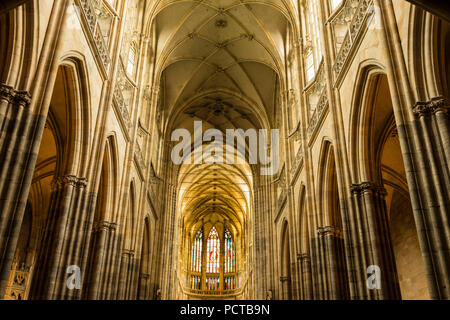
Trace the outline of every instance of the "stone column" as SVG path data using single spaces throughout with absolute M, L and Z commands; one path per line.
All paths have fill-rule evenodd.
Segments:
M 64 18 L 69 1 L 63 0 L 54 2 L 51 14 L 48 18 L 49 23 L 40 54 L 39 63 L 35 70 L 23 70 L 28 75 L 31 71 L 33 80 L 27 92 L 4 84 L 0 84 L 0 210 L 1 214 L 0 223 L 0 274 L 0 296 L 3 296 L 8 279 L 12 261 L 16 247 L 34 169 L 43 133 L 52 92 L 48 88 L 52 85 L 56 78 L 61 48 L 60 34 L 64 32 Z M 16 74 L 18 70 L 14 67 L 13 79 L 20 79 L 24 74 Z M 28 92 L 32 93 L 33 99 L 31 97 Z
M 363 253 L 365 256 L 366 265 L 361 265 L 359 272 L 365 274 L 365 279 L 369 278 L 366 272 L 369 266 L 374 265 L 381 268 L 382 275 L 381 280 L 382 286 L 380 290 L 373 290 L 367 291 L 367 297 L 374 299 L 399 299 L 401 296 L 398 281 L 394 255 L 390 233 L 389 224 L 385 200 L 386 192 L 384 188 L 370 182 L 364 182 L 364 183 L 352 185 L 351 189 L 359 216 L 361 230 L 360 231 L 363 235 Z
M 285 300 L 289 300 L 291 299 L 290 292 L 290 281 L 291 281 L 290 277 L 286 276 L 281 276 L 280 279 L 282 290 L 282 294 L 284 295 L 281 297 Z
M 118 299 L 122 300 L 126 300 L 130 299 L 132 284 L 133 269 L 134 251 L 132 250 L 124 249 L 122 253 L 122 257 L 121 262 L 119 280 L 119 286 L 118 290 L 119 294 Z
M 138 295 L 138 299 L 141 300 L 146 300 L 150 298 L 149 295 L 148 285 L 150 277 L 150 275 L 149 274 L 141 273 L 139 279 L 139 287 L 140 289 Z
M 102 284 L 107 275 L 107 266 L 105 262 L 108 257 L 108 241 L 110 237 L 110 233 L 112 230 L 110 221 L 99 221 L 94 228 L 92 237 L 93 237 L 91 252 L 91 265 L 89 266 L 89 275 L 88 273 L 89 281 L 87 291 L 87 299 L 92 300 L 99 300 L 103 294 L 102 289 Z
M 2 1 L 0 4 L 0 14 L 2 14 L 14 9 L 24 4 L 31 0 L 2 0 Z
M 450 23 L 450 3 L 446 2 L 447 1 L 435 0 L 407 0 L 415 5 L 419 6 L 425 10 L 426 10 L 435 15 L 436 15 L 442 19 L 446 20 Z
M 27 92 L 14 89 L 13 87 L 0 83 L 0 189 L 1 193 L 0 198 L 0 261 L 2 261 L 0 268 L 0 296 L 3 297 L 8 280 L 9 274 L 14 256 L 26 203 L 26 198 L 29 186 L 23 186 L 22 182 L 26 169 L 26 156 L 28 156 L 26 149 L 32 143 L 33 133 L 30 128 L 35 120 L 30 113 L 29 106 L 31 101 L 31 97 Z M 28 170 L 28 175 L 32 175 L 32 170 Z
M 423 177 L 422 186 L 425 191 L 424 196 L 428 206 L 418 226 L 421 245 L 423 254 L 427 265 L 432 265 L 432 275 L 428 274 L 429 282 L 436 293 L 431 295 L 437 298 L 446 299 L 450 298 L 450 277 L 448 273 L 450 269 L 450 221 L 449 217 L 450 203 L 450 121 L 449 114 L 450 104 L 444 97 L 436 97 L 427 102 L 417 102 L 413 108 L 413 112 L 416 119 L 416 133 L 420 140 L 422 148 L 421 155 L 425 164 L 420 170 Z M 428 243 L 425 247 L 422 241 L 426 238 Z
M 328 299 L 341 300 L 348 298 L 348 293 L 346 289 L 348 287 L 347 283 L 347 276 L 345 268 L 345 259 L 343 249 L 343 240 L 340 234 L 340 230 L 333 226 L 323 227 L 318 229 L 323 242 L 325 258 L 325 262 L 324 266 L 326 283 L 327 285 Z
M 313 251 L 317 255 L 314 257 L 316 277 L 315 286 L 315 299 L 320 300 L 325 300 L 329 299 L 329 293 L 328 291 L 330 287 L 328 283 L 326 263 L 326 247 L 324 233 L 320 227 L 317 230 L 317 238 L 313 240 L 315 244 L 315 247 L 313 247 Z
M 106 249 L 107 257 L 105 261 L 105 276 L 102 282 L 101 299 L 110 300 L 115 298 L 117 294 L 117 288 L 114 292 L 115 281 L 114 281 L 116 273 L 118 269 L 118 256 L 117 250 L 120 237 L 117 237 L 116 233 L 118 224 L 114 223 L 110 223 L 110 232 L 108 235 L 107 247 Z
M 311 282 L 312 282 L 311 275 L 311 259 L 309 254 L 303 253 L 305 254 L 299 254 L 297 258 L 299 266 L 300 284 L 301 291 L 300 296 L 300 300 L 313 300 Z
M 79 290 L 67 290 L 66 281 L 69 276 L 66 273 L 67 267 L 73 265 L 77 266 L 81 269 L 82 277 L 85 270 L 81 264 L 81 256 L 75 255 L 77 247 L 73 244 L 83 245 L 87 245 L 86 240 L 87 237 L 85 228 L 87 221 L 84 211 L 86 199 L 85 189 L 87 184 L 87 180 L 73 175 L 66 175 L 55 178 L 52 184 L 53 191 L 52 191 L 48 214 L 46 221 L 47 221 L 39 251 L 35 272 L 33 276 L 33 282 L 31 298 L 34 299 L 49 299 L 47 300 L 79 297 Z
M 396 14 L 391 0 L 374 0 L 374 4 L 379 10 L 383 32 L 383 51 L 388 62 L 387 73 L 391 90 L 395 117 L 410 191 L 411 201 L 421 249 L 427 276 L 429 291 L 432 299 L 450 299 L 450 283 L 448 271 L 450 267 L 450 246 L 448 212 L 450 201 L 448 178 L 449 166 L 448 159 L 448 131 L 438 132 L 443 127 L 448 127 L 448 120 L 443 108 L 439 98 L 432 99 L 429 103 L 416 103 L 413 87 L 409 75 L 397 22 Z M 430 114 L 430 109 L 438 111 Z

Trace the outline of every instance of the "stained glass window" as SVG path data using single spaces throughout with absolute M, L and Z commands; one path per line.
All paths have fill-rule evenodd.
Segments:
M 203 235 L 203 231 L 199 230 L 196 235 L 195 234 L 194 241 L 192 247 L 192 254 L 191 271 L 194 272 L 199 272 L 200 274 L 202 267 L 202 255 Z
M 233 239 L 231 233 L 227 230 L 226 229 L 225 236 L 225 273 L 231 273 L 235 272 L 235 266 L 236 254 Z
M 208 237 L 207 242 L 207 250 L 206 273 L 219 273 L 219 266 L 220 254 L 219 256 L 220 250 L 220 241 L 219 236 L 215 227 L 213 227 Z

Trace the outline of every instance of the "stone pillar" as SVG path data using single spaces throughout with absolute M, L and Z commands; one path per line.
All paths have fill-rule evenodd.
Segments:
M 424 194 L 427 201 L 428 207 L 418 227 L 419 231 L 419 239 L 427 239 L 427 249 L 422 250 L 425 260 L 433 261 L 425 264 L 433 265 L 433 275 L 428 275 L 429 281 L 434 288 L 436 298 L 449 299 L 450 295 L 450 277 L 448 273 L 450 269 L 450 221 L 449 217 L 450 203 L 450 120 L 449 116 L 450 104 L 444 97 L 436 97 L 427 102 L 419 102 L 412 108 L 417 123 L 415 127 L 420 138 L 423 149 L 422 155 L 428 167 L 420 168 L 425 177 L 422 182 L 423 189 L 428 191 Z M 419 228 L 423 224 L 423 229 Z
M 118 268 L 118 259 L 117 248 L 119 245 L 120 237 L 117 237 L 116 233 L 117 229 L 117 223 L 111 223 L 109 227 L 110 227 L 110 231 L 108 235 L 107 247 L 106 249 L 107 257 L 105 261 L 105 276 L 102 282 L 101 299 L 109 300 L 114 299 L 117 295 L 117 287 L 114 291 L 115 285 L 115 281 L 114 281 Z
M 26 170 L 26 156 L 28 156 L 26 151 L 32 143 L 33 133 L 30 129 L 35 123 L 29 109 L 31 98 L 27 92 L 18 90 L 4 84 L 0 83 L 0 189 L 1 193 L 0 198 L 0 210 L 1 214 L 0 223 L 0 261 L 2 261 L 0 268 L 0 296 L 3 297 L 8 280 L 11 267 L 18 239 L 27 197 L 29 186 L 23 185 L 22 180 L 26 172 L 32 176 L 32 170 Z
M 289 300 L 292 298 L 290 292 L 291 281 L 290 277 L 286 276 L 281 276 L 280 279 L 282 291 L 282 298 L 285 300 Z
M 99 221 L 94 228 L 92 237 L 93 237 L 92 246 L 90 250 L 91 259 L 89 269 L 90 270 L 88 275 L 89 279 L 88 288 L 86 289 L 87 299 L 92 300 L 99 300 L 105 294 L 102 291 L 103 284 L 108 275 L 107 270 L 108 270 L 106 262 L 109 254 L 108 249 L 110 249 L 108 245 L 111 231 L 113 230 L 111 222 L 105 221 Z
M 141 273 L 139 279 L 139 288 L 138 299 L 141 300 L 146 300 L 150 298 L 149 293 L 150 292 L 148 287 L 150 276 L 149 274 Z
M 313 298 L 312 294 L 311 264 L 311 259 L 309 255 L 305 253 L 303 254 L 299 254 L 297 258 L 298 263 L 299 267 L 300 289 L 301 290 L 300 295 L 300 300 L 312 300 Z
M 441 18 L 450 22 L 450 3 L 446 2 L 447 1 L 435 0 L 406 0 L 408 1 L 415 5 L 419 6 L 423 9 Z
M 0 14 L 2 14 L 9 11 L 14 9 L 19 6 L 24 4 L 31 0 L 2 0 L 0 3 Z
M 348 291 L 347 276 L 345 268 L 345 260 L 343 248 L 343 240 L 340 234 L 342 232 L 333 226 L 328 226 L 319 228 L 319 234 L 323 244 L 324 260 L 325 262 L 323 268 L 324 269 L 326 285 L 327 289 L 328 299 L 339 300 L 348 299 Z
M 374 265 L 381 268 L 381 280 L 382 286 L 380 290 L 368 290 L 366 285 L 367 294 L 367 298 L 378 299 L 400 299 L 401 296 L 398 281 L 395 260 L 390 233 L 388 217 L 385 201 L 386 192 L 384 188 L 370 182 L 364 182 L 364 183 L 352 185 L 351 189 L 357 209 L 361 228 L 360 232 L 363 236 L 363 246 L 362 250 L 365 257 L 366 265 L 361 265 L 359 272 L 365 274 L 365 280 L 369 277 L 366 272 L 370 265 Z
M 122 257 L 120 265 L 119 286 L 118 290 L 119 294 L 118 299 L 123 300 L 127 300 L 131 298 L 132 283 L 134 260 L 134 251 L 132 250 L 124 249 L 122 253 Z
M 43 133 L 52 92 L 48 89 L 55 80 L 61 51 L 61 43 L 59 36 L 65 29 L 64 18 L 69 1 L 54 1 L 52 12 L 48 19 L 49 23 L 40 54 L 39 59 L 40 63 L 36 66 L 36 70 L 24 70 L 25 73 L 33 73 L 33 80 L 27 92 L 4 84 L 0 84 L 0 208 L 1 215 L 0 222 L 0 291 L 0 296 L 4 296 L 4 291 L 7 284 L 13 258 L 16 247 L 34 169 Z M 23 74 L 12 74 L 13 78 L 17 79 L 21 78 Z M 28 92 L 32 92 L 34 97 L 32 101 Z M 2 4 L 6 4 L 3 0 Z
M 34 274 L 31 299 L 47 299 L 49 300 L 67 298 L 67 299 L 79 297 L 79 290 L 67 290 L 66 281 L 69 276 L 66 271 L 69 266 L 74 265 L 81 269 L 82 277 L 86 270 L 81 264 L 82 260 L 78 250 L 79 246 L 88 246 L 87 242 L 89 238 L 86 231 L 86 227 L 89 217 L 85 214 L 86 202 L 86 198 L 85 189 L 87 185 L 87 180 L 73 175 L 66 175 L 55 178 L 52 184 L 53 191 L 52 191 L 48 214 Z
M 408 69 L 397 23 L 396 14 L 391 0 L 373 0 L 376 7 L 380 9 L 380 21 L 384 32 L 382 39 L 383 51 L 388 62 L 387 73 L 392 94 L 392 99 L 396 123 L 404 161 L 411 200 L 420 245 L 427 275 L 429 291 L 431 299 L 450 299 L 450 283 L 448 271 L 450 267 L 450 246 L 448 212 L 450 201 L 448 178 L 449 166 L 448 159 L 448 131 L 438 132 L 443 127 L 448 127 L 448 120 L 442 107 L 442 99 L 438 98 L 433 99 L 428 103 L 416 103 L 412 82 L 409 77 Z

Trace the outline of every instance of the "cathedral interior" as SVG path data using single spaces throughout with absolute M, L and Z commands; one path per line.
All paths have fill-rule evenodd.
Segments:
M 0 299 L 10 300 L 445 300 L 450 298 L 450 6 L 433 1 L 382 0 L 3 0 L 0 6 Z M 183 149 L 179 150 L 177 135 L 190 137 Z M 218 137 L 241 132 L 223 145 Z M 182 162 L 174 162 L 175 151 L 182 151 Z M 232 154 L 232 161 L 223 161 L 223 154 Z M 259 158 L 254 154 L 254 145 L 259 146 Z M 272 162 L 266 160 L 261 154 L 270 154 Z M 259 132 L 259 141 L 250 134 Z

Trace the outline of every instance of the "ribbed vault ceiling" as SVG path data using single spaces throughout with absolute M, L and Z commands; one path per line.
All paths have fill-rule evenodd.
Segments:
M 283 74 L 286 36 L 289 23 L 288 12 L 282 0 L 240 1 L 236 0 L 184 1 L 163 1 L 154 2 L 153 13 L 154 31 L 156 35 L 156 73 L 160 80 L 160 108 L 165 120 L 164 127 L 168 137 L 173 129 L 185 128 L 192 132 L 194 121 L 202 120 L 204 129 L 215 128 L 223 132 L 227 129 L 272 128 L 276 116 L 277 100 L 280 89 L 280 78 Z M 237 230 L 242 228 L 249 209 L 249 200 L 252 185 L 250 167 L 241 165 L 213 165 L 184 165 L 179 174 L 180 196 L 182 211 L 194 225 L 209 215 L 219 215 L 233 222 Z

